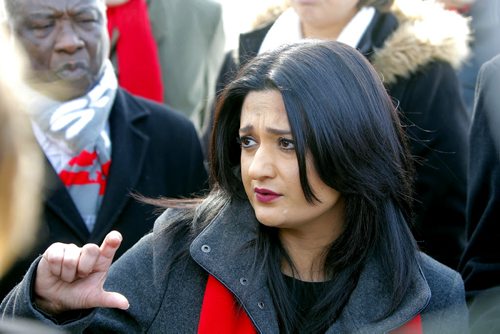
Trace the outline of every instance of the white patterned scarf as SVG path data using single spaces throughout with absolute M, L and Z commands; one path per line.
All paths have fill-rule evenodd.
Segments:
M 67 188 L 89 231 L 93 230 L 95 222 L 105 190 L 107 178 L 111 161 L 111 143 L 106 128 L 109 115 L 117 92 L 118 85 L 111 63 L 106 61 L 101 79 L 87 94 L 78 98 L 64 102 L 41 102 L 42 108 L 38 111 L 32 112 L 32 120 L 48 139 L 69 151 L 72 157 L 59 173 L 60 178 Z

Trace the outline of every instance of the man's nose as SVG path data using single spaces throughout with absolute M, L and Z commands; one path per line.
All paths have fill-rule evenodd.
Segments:
M 75 29 L 70 21 L 64 20 L 61 24 L 57 37 L 55 47 L 56 51 L 59 51 L 69 53 L 74 53 L 80 49 L 84 47 L 84 42 Z

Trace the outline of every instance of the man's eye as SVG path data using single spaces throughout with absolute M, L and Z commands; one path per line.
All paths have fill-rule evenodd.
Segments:
M 74 21 L 78 23 L 78 24 L 87 25 L 92 25 L 101 21 L 101 17 L 96 11 L 92 10 L 86 10 L 76 14 L 74 17 Z
M 45 23 L 35 23 L 31 25 L 31 28 L 35 30 L 45 30 L 51 28 L 53 25 L 53 23 L 47 22 Z
M 237 138 L 237 142 L 239 143 L 242 148 L 246 148 L 250 147 L 255 144 L 255 139 L 254 141 L 251 137 L 245 136 Z
M 97 22 L 97 19 L 93 17 L 83 17 L 78 19 L 78 22 L 83 23 L 93 23 Z
M 287 150 L 293 150 L 295 149 L 295 145 L 293 140 L 291 139 L 283 138 L 279 138 L 279 144 L 282 149 Z

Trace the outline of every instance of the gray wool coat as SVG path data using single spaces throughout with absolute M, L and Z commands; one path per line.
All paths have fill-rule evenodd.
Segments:
M 144 237 L 112 266 L 105 286 L 108 291 L 117 291 L 129 298 L 130 308 L 126 311 L 111 309 L 96 309 L 62 325 L 63 329 L 74 332 L 118 333 L 196 333 L 208 273 L 214 276 L 232 292 L 245 309 L 259 333 L 280 333 L 277 318 L 263 272 L 250 273 L 253 259 L 251 247 L 245 247 L 255 236 L 258 223 L 248 202 L 235 202 L 225 207 L 213 221 L 189 245 L 189 254 L 172 263 L 172 258 L 185 243 L 188 237 L 173 237 L 165 232 L 165 226 L 174 222 L 175 210 L 168 210 L 158 219 L 152 232 Z M 390 317 L 375 321 L 389 308 L 390 296 L 384 283 L 388 278 L 384 276 L 377 261 L 370 259 L 362 272 L 358 283 L 340 316 L 326 333 L 385 333 L 402 325 L 417 315 L 421 315 L 425 333 L 466 333 L 468 325 L 468 312 L 466 306 L 462 279 L 456 272 L 421 253 L 417 274 L 409 278 L 412 282 L 411 287 L 398 309 Z M 4 317 L 17 316 L 36 318 L 47 323 L 53 322 L 34 308 L 31 300 L 31 287 L 36 266 L 35 262 L 23 281 L 2 303 L 1 310 Z

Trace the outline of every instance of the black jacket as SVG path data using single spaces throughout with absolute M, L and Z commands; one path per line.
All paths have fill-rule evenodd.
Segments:
M 123 243 L 117 253 L 117 258 L 144 235 L 152 229 L 156 216 L 153 207 L 139 202 L 131 196 L 132 192 L 154 198 L 162 196 L 169 197 L 184 197 L 200 191 L 206 187 L 207 174 L 203 164 L 203 158 L 197 134 L 191 122 L 182 115 L 164 106 L 141 98 L 135 97 L 120 89 L 117 94 L 109 119 L 112 148 L 111 165 L 106 190 L 94 229 L 89 233 L 68 192 L 48 160 L 46 160 L 47 184 L 43 206 L 43 215 L 34 249 L 26 258 L 17 262 L 7 275 L 2 278 L 0 300 L 22 278 L 30 263 L 50 245 L 54 242 L 74 243 L 80 246 L 86 243 L 100 244 L 109 230 L 116 229 L 123 235 Z
M 462 102 L 454 66 L 458 66 L 467 54 L 467 25 L 465 20 L 457 14 L 443 11 L 442 15 L 427 15 L 430 11 L 443 10 L 434 4 L 416 1 L 415 6 L 424 6 L 413 13 L 422 13 L 421 17 L 408 18 L 412 8 L 393 8 L 392 12 L 386 13 L 377 12 L 372 22 L 358 44 L 358 48 L 370 61 L 381 76 L 390 94 L 401 111 L 401 118 L 409 136 L 411 153 L 416 157 L 416 174 L 414 207 L 415 215 L 414 234 L 422 250 L 452 268 L 456 269 L 465 244 L 466 161 L 468 152 L 467 131 L 470 121 Z M 264 38 L 274 22 L 240 36 L 239 49 L 227 53 L 219 78 L 217 88 L 219 92 L 235 77 L 238 68 L 256 56 Z M 413 29 L 418 26 L 426 25 L 428 32 L 440 31 L 442 39 L 438 44 L 435 38 L 417 38 Z M 208 143 L 208 134 L 203 140 Z
M 470 134 L 470 147 L 468 180 L 469 186 L 467 204 L 467 228 L 468 244 L 460 265 L 465 284 L 468 299 L 472 302 L 471 311 L 472 328 L 474 333 L 498 333 L 500 329 L 500 130 L 500 91 L 499 87 L 500 75 L 500 55 L 482 65 L 478 78 L 473 119 Z

